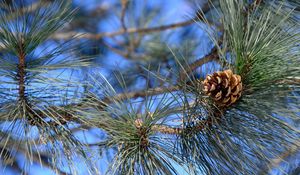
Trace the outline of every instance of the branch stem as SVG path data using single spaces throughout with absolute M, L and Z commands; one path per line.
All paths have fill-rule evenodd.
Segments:
M 21 41 L 19 49 L 18 61 L 19 61 L 18 67 L 18 71 L 17 75 L 18 73 L 19 83 L 19 100 L 24 101 L 26 97 L 25 94 L 25 67 L 26 69 L 25 62 L 26 54 L 24 50 L 24 45 L 22 41 Z

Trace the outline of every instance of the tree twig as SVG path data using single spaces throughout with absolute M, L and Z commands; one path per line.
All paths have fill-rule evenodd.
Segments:
M 275 158 L 270 161 L 269 165 L 264 168 L 263 169 L 259 174 L 264 174 L 268 172 L 272 169 L 278 167 L 282 161 L 286 160 L 286 159 L 294 154 L 298 151 L 299 151 L 300 147 L 300 142 L 298 141 L 296 141 L 291 147 Z
M 219 57 L 218 55 L 218 51 L 217 46 L 215 46 L 208 55 L 207 55 L 202 58 L 198 59 L 192 63 L 190 64 L 183 70 L 179 73 L 179 81 L 184 81 L 185 77 L 196 69 L 209 62 L 216 61 L 217 61 Z
M 192 20 L 189 20 L 177 23 L 155 27 L 145 28 L 129 28 L 125 31 L 124 29 L 118 30 L 120 31 L 110 32 L 105 32 L 97 34 L 89 33 L 81 32 L 83 33 L 77 32 L 71 32 L 57 33 L 51 36 L 53 37 L 50 38 L 55 39 L 69 39 L 74 37 L 74 39 L 91 39 L 96 40 L 100 39 L 104 37 L 112 37 L 120 35 L 127 33 L 148 33 L 159 32 L 165 30 L 173 29 L 175 28 L 187 26 L 192 24 L 195 22 L 193 18 Z
M 25 47 L 23 41 L 22 41 L 23 39 L 21 37 L 18 50 L 18 62 L 19 60 L 18 66 L 18 70 L 17 74 L 19 81 L 19 98 L 21 101 L 25 101 L 25 69 L 25 60 L 26 54 L 24 48 L 25 50 Z
M 116 101 L 123 100 L 133 98 L 144 97 L 148 95 L 156 95 L 173 91 L 175 91 L 179 90 L 179 87 L 177 86 L 172 86 L 168 87 L 158 87 L 147 90 L 138 91 L 132 92 L 122 93 L 118 94 L 113 97 L 107 97 L 102 100 L 103 102 L 108 103 L 112 102 L 112 100 L 118 100 Z
M 89 33 L 83 33 L 85 32 L 80 33 L 72 31 L 71 32 L 57 33 L 55 34 L 50 38 L 55 39 L 69 39 L 73 37 L 75 38 L 73 39 L 90 39 L 97 40 L 101 38 L 108 37 L 112 37 L 120 35 L 127 33 L 138 33 L 142 34 L 149 33 L 160 32 L 165 30 L 176 29 L 174 28 L 184 27 L 193 24 L 198 21 L 203 19 L 203 17 L 199 17 L 199 15 L 198 14 L 195 18 L 180 22 L 166 25 L 156 26 L 158 27 L 140 28 L 130 28 L 124 29 L 124 28 L 118 31 L 112 32 L 105 32 L 97 34 Z M 209 3 L 206 3 L 202 9 L 203 14 L 207 13 L 210 9 Z
M 127 0 L 121 0 L 122 7 L 121 11 L 121 15 L 120 19 L 122 27 L 125 32 L 127 31 L 127 28 L 125 24 L 125 16 L 126 10 L 128 6 L 129 1 Z

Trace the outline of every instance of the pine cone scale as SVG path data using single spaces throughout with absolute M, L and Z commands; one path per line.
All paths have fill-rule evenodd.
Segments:
M 226 71 L 216 72 L 211 75 L 207 75 L 206 79 L 202 82 L 203 86 L 203 91 L 215 101 L 218 106 L 229 106 L 236 102 L 241 96 L 242 88 L 241 76 L 235 74 L 230 70 L 224 70 Z

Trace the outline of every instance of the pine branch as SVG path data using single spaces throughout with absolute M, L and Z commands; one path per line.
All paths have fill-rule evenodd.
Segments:
M 179 135 L 184 134 L 182 133 L 187 133 L 191 132 L 196 133 L 212 126 L 212 120 L 207 120 L 199 122 L 197 124 L 191 127 L 185 128 L 187 127 L 174 127 L 163 125 L 153 125 L 153 127 L 151 129 L 152 131 L 157 132 L 164 134 Z
M 256 87 L 263 87 L 258 90 L 248 91 L 247 87 L 255 84 L 243 80 L 243 89 L 245 93 L 238 104 L 226 109 L 217 105 L 209 95 L 204 93 L 202 85 L 198 82 L 191 85 L 184 80 L 189 77 L 190 73 L 208 62 L 219 61 L 219 44 L 212 49 L 210 53 L 183 68 L 175 85 L 173 77 L 168 81 L 159 64 L 159 71 L 150 73 L 162 75 L 161 84 L 168 85 L 154 88 L 148 87 L 144 90 L 116 93 L 120 90 L 112 85 L 102 76 L 105 81 L 99 81 L 99 77 L 94 78 L 95 82 L 84 92 L 71 91 L 71 97 L 59 94 L 61 100 L 54 101 L 39 100 L 36 96 L 29 93 L 30 86 L 25 88 L 27 81 L 27 66 L 26 57 L 30 58 L 29 52 L 23 51 L 29 49 L 21 43 L 14 57 L 18 58 L 12 72 L 17 73 L 18 81 L 14 84 L 18 86 L 18 93 L 11 93 L 11 99 L 2 101 L 12 104 L 15 96 L 26 102 L 27 96 L 35 106 L 31 108 L 30 104 L 24 104 L 30 107 L 28 117 L 41 119 L 36 125 L 42 137 L 43 144 L 59 143 L 53 146 L 53 157 L 61 155 L 70 156 L 69 151 L 79 147 L 78 152 L 83 153 L 86 160 L 84 141 L 72 137 L 74 132 L 84 127 L 101 129 L 105 134 L 108 140 L 100 143 L 86 145 L 103 147 L 120 146 L 116 159 L 111 165 L 114 173 L 122 173 L 132 174 L 131 171 L 140 174 L 162 174 L 166 172 L 173 175 L 173 162 L 188 166 L 196 166 L 189 173 L 199 173 L 226 174 L 230 171 L 239 174 L 250 174 L 259 171 L 255 164 L 261 161 L 269 161 L 269 155 L 279 155 L 282 148 L 267 149 L 271 146 L 284 145 L 289 146 L 299 132 L 293 129 L 288 122 L 298 118 L 297 110 L 298 100 L 297 96 L 292 94 L 299 83 L 299 70 L 295 65 L 299 59 L 297 54 L 289 55 L 288 48 L 293 45 L 293 40 L 275 25 L 282 37 L 282 40 L 269 22 L 272 13 L 260 18 L 251 14 L 262 1 L 254 0 L 254 5 L 247 10 L 246 5 L 243 1 L 221 0 L 221 8 L 225 32 L 224 51 L 223 55 L 231 61 L 248 59 L 249 54 L 253 62 L 252 72 L 255 76 L 244 78 L 250 80 L 257 79 Z M 128 1 L 124 0 L 120 19 L 122 27 L 119 31 L 98 34 L 69 32 L 63 33 L 45 32 L 55 39 L 67 39 L 74 34 L 77 38 L 96 39 L 107 37 L 112 37 L 129 33 L 148 34 L 190 25 L 198 21 L 193 19 L 173 24 L 147 28 L 127 28 L 125 24 L 125 12 Z M 24 153 L 33 153 L 33 160 L 57 171 L 56 163 L 41 160 L 39 153 L 30 148 L 34 145 L 40 144 L 38 140 L 31 141 L 26 139 L 29 145 Z M 218 85 L 219 92 L 225 95 L 237 86 L 232 86 L 230 91 L 224 90 L 220 82 L 224 82 L 220 72 L 220 79 L 214 78 L 214 83 Z M 108 49 L 126 57 L 131 56 L 134 49 L 128 47 L 128 53 L 112 47 Z M 13 105 L 11 105 L 7 121 L 16 119 L 20 114 L 14 114 Z M 277 165 L 295 149 L 280 155 L 280 161 L 275 158 L 272 164 Z M 41 40 L 33 45 L 40 44 L 50 38 L 43 36 Z M 287 54 L 290 64 L 282 65 Z M 69 126 L 73 127 L 72 122 L 82 125 L 69 130 Z M 125 84 L 121 88 L 126 88 L 127 81 L 122 79 L 117 80 Z M 3 137 L 15 144 L 16 140 L 10 140 L 10 135 Z M 267 75 L 270 81 L 262 86 Z M 199 12 L 198 20 L 205 21 Z M 31 128 L 25 120 L 25 129 Z M 40 34 L 36 34 L 34 41 L 40 38 Z M 286 74 L 289 67 L 296 68 Z M 169 75 L 170 66 L 166 66 L 167 74 Z M 145 76 L 146 82 L 151 81 L 149 77 Z M 237 68 L 232 61 L 233 71 Z M 180 121 L 173 119 L 173 117 L 179 117 Z M 44 92 L 42 88 L 35 91 Z M 177 155 L 181 160 L 174 159 Z M 39 70 L 47 69 L 41 66 Z M 286 83 L 291 86 L 281 86 Z M 291 104 L 291 109 L 287 109 L 289 104 Z M 1 42 L 11 41 L 6 39 Z M 41 26 L 37 23 L 37 29 Z M 289 91 L 284 87 L 290 87 Z M 295 43 L 299 42 L 296 37 Z M 60 67 L 56 65 L 54 69 Z
M 111 99 L 117 100 L 118 101 L 126 99 L 142 97 L 146 97 L 148 95 L 156 95 L 164 93 L 168 93 L 168 92 L 180 90 L 178 86 L 172 86 L 168 87 L 158 87 L 144 91 L 140 91 L 124 93 L 119 94 L 113 97 L 107 97 L 101 101 L 107 103 L 111 102 Z
M 124 28 L 118 31 L 112 32 L 105 32 L 97 34 L 89 33 L 67 32 L 54 34 L 51 38 L 54 39 L 65 39 L 65 40 L 69 39 L 73 37 L 76 39 L 88 39 L 97 40 L 106 37 L 114 37 L 120 35 L 126 34 L 127 33 L 129 34 L 134 33 L 147 34 L 156 32 L 160 32 L 166 30 L 174 29 L 191 25 L 198 21 L 204 19 L 201 15 L 200 18 L 198 13 L 195 18 L 184 21 L 177 23 L 172 24 L 146 28 Z M 202 13 L 204 14 L 208 12 L 211 8 L 209 4 L 210 3 L 206 3 L 202 9 Z
M 52 172 L 54 172 L 59 175 L 70 175 L 66 173 L 59 169 L 54 165 L 53 165 L 49 162 L 43 159 L 46 159 L 44 158 L 42 159 L 37 153 L 33 153 L 32 156 L 32 160 L 37 163 L 40 163 L 41 165 L 42 166 L 50 169 L 54 171 Z M 51 158 L 46 158 L 49 159 Z
M 12 160 L 12 166 L 16 168 L 20 171 L 22 171 L 25 175 L 26 169 L 25 170 L 19 166 L 19 163 L 16 158 L 16 155 L 18 155 L 18 153 L 23 154 L 29 160 L 41 165 L 42 166 L 48 168 L 53 171 L 60 175 L 69 175 L 59 169 L 49 161 L 47 161 L 53 159 L 49 156 L 51 155 L 43 155 L 39 152 L 37 152 L 33 151 L 29 153 L 26 147 L 23 147 L 27 144 L 23 142 L 11 139 L 10 140 L 6 140 L 8 141 L 4 143 L 1 143 L 1 147 L 0 152 L 1 158 L 6 159 L 9 155 L 10 163 Z M 18 147 L 15 151 L 15 146 L 12 146 L 16 143 L 18 143 Z M 0 138 L 3 139 L 3 137 Z M 4 141 L 2 140 L 1 140 L 2 142 Z
M 127 28 L 125 24 L 125 16 L 126 10 L 128 6 L 129 2 L 128 0 L 121 0 L 122 9 L 121 10 L 121 18 L 120 16 L 121 25 L 124 31 L 126 32 L 127 30 Z
M 291 147 L 275 158 L 271 160 L 269 164 L 264 168 L 263 168 L 261 172 L 257 174 L 265 174 L 267 172 L 271 172 L 269 171 L 276 168 L 281 165 L 279 164 L 281 163 L 287 159 L 289 157 L 293 155 L 299 151 L 300 149 L 300 142 L 298 141 L 294 143 L 295 144 L 291 146 Z
M 23 38 L 20 39 L 20 40 L 18 52 L 19 55 L 18 56 L 19 61 L 18 68 L 18 73 L 17 73 L 19 80 L 19 97 L 21 101 L 25 101 L 25 73 L 25 63 L 26 55 L 23 40 Z
M 50 159 L 48 160 L 52 159 L 49 157 L 45 157 L 41 158 L 41 155 L 37 153 L 32 153 L 31 155 L 31 159 L 35 162 L 39 164 L 41 164 L 42 167 L 45 167 L 51 170 L 52 170 L 59 175 L 70 175 L 66 173 L 59 169 L 54 165 L 50 162 L 45 160 Z M 23 153 L 26 154 L 26 152 Z M 18 150 L 21 151 L 23 150 Z M 24 149 L 23 151 L 25 151 Z
M 139 91 L 131 92 L 127 92 L 118 94 L 112 97 L 104 97 L 106 98 L 100 100 L 101 103 L 97 107 L 98 109 L 102 109 L 104 104 L 104 106 L 105 106 L 116 100 L 117 101 L 127 100 L 128 99 L 142 97 L 158 95 L 164 93 L 168 93 L 174 91 L 180 90 L 179 86 L 172 86 L 168 87 L 158 87 L 151 89 Z M 211 53 L 207 55 L 203 58 L 196 61 L 189 65 L 188 69 L 181 72 L 180 74 L 181 78 L 184 78 L 184 76 L 187 72 L 189 73 L 204 64 L 213 61 L 218 61 L 217 47 L 214 47 L 211 51 Z M 156 125 L 158 126 L 154 126 L 154 130 L 159 132 L 166 133 L 174 134 L 182 132 L 181 128 L 173 128 L 165 126 L 160 126 Z M 60 113 L 61 119 L 61 123 L 65 124 L 67 120 L 68 121 L 74 121 L 75 118 L 71 116 L 73 115 L 68 113 L 63 113 L 65 114 Z M 75 107 L 84 106 L 84 104 L 72 104 L 67 106 L 70 107 L 72 106 Z M 35 111 L 38 116 L 42 116 L 46 114 L 42 111 Z M 199 130 L 203 130 L 203 123 L 200 123 L 200 124 L 195 127 Z M 47 108 L 56 111 L 55 109 L 59 109 L 54 106 L 53 106 Z M 49 123 L 52 125 L 57 125 L 57 123 Z M 206 122 L 208 123 L 204 123 L 205 124 L 210 124 L 210 122 Z M 62 105 L 60 108 L 64 108 Z M 186 71 L 189 70 L 190 72 Z
M 104 42 L 104 45 L 113 52 L 129 60 L 142 60 L 147 58 L 147 55 L 143 54 L 131 53 L 127 51 L 122 51 L 124 50 L 117 49 L 112 46 L 111 46 L 107 43 Z
M 64 39 L 66 40 L 74 37 L 74 39 L 88 39 L 97 40 L 106 37 L 112 37 L 125 34 L 126 33 L 138 33 L 145 34 L 149 33 L 160 32 L 164 30 L 168 30 L 186 26 L 193 24 L 196 21 L 194 19 L 190 20 L 189 20 L 181 22 L 168 25 L 164 25 L 156 27 L 144 28 L 129 28 L 125 31 L 124 29 L 118 30 L 120 31 L 110 32 L 105 32 L 97 34 L 89 33 L 68 32 L 60 33 L 53 34 L 51 38 L 54 39 Z
M 55 121 L 50 122 L 46 123 L 51 126 L 56 126 L 60 124 L 65 124 L 72 121 L 75 122 L 80 122 L 73 114 L 67 111 L 61 110 L 68 108 L 73 109 L 80 108 L 85 111 L 85 108 L 90 108 L 90 105 L 86 105 L 85 101 L 89 101 L 90 100 L 94 101 L 97 100 L 92 97 L 86 97 L 88 98 L 84 99 L 82 103 L 70 104 L 66 106 L 50 106 L 43 110 L 39 109 L 32 109 L 31 113 L 33 117 L 38 118 L 45 118 L 47 114 L 48 115 L 54 115 L 58 116 L 59 123 Z M 179 86 L 171 86 L 169 87 L 158 87 L 146 90 L 145 90 L 130 92 L 121 93 L 114 96 L 108 97 L 106 97 L 102 99 L 97 99 L 98 103 L 97 107 L 95 108 L 102 109 L 106 106 L 115 101 L 119 101 L 137 98 L 140 97 L 152 96 L 179 90 Z M 51 111 L 51 113 L 48 112 Z
M 18 173 L 24 175 L 28 175 L 21 167 L 18 163 L 18 162 L 14 156 L 12 156 L 12 152 L 6 148 L 4 147 L 2 147 L 0 148 L 1 152 L 1 163 L 6 165 L 15 170 L 16 171 L 20 172 Z
M 183 70 L 180 72 L 178 81 L 184 81 L 185 77 L 189 74 L 196 69 L 209 62 L 216 61 L 220 60 L 219 59 L 217 46 L 215 46 L 211 51 L 211 52 L 202 58 L 198 59 L 190 64 Z

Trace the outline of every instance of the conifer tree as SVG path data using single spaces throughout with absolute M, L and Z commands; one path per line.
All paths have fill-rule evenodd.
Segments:
M 214 175 L 235 174 L 300 174 L 297 158 L 300 145 L 299 117 L 300 101 L 300 59 L 299 2 L 294 0 L 222 0 L 198 1 L 194 4 L 187 0 L 183 2 L 193 4 L 195 12 L 191 13 L 187 20 L 171 24 L 165 24 L 163 20 L 164 11 L 162 7 L 148 4 L 146 1 L 132 0 L 111 1 L 109 6 L 105 3 L 87 10 L 82 7 L 74 7 L 75 2 L 68 0 L 12 1 L 2 0 L 0 7 L 0 161 L 4 174 L 13 171 L 19 174 L 34 174 L 34 170 L 41 166 L 55 174 L 80 174 L 137 175 L 210 174 Z M 97 30 L 97 24 L 107 22 L 111 18 L 117 18 L 118 29 L 106 32 Z M 111 58 L 120 59 L 119 64 L 110 64 Z

